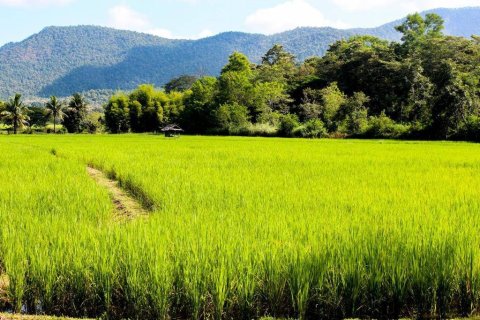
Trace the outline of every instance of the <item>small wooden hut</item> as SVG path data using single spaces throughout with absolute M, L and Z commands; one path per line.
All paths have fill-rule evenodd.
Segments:
M 177 125 L 173 124 L 172 125 L 168 125 L 160 130 L 165 134 L 165 137 L 179 137 L 182 132 L 184 132 L 184 130 Z

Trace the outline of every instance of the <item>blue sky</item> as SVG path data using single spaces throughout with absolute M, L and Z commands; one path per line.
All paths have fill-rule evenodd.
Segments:
M 480 6 L 480 0 L 241 0 L 235 1 L 225 0 L 55 0 L 0 0 L 0 45 L 12 41 L 19 41 L 47 26 L 54 25 L 58 26 L 91 24 L 150 33 L 170 38 L 188 38 L 193 39 L 211 35 L 226 31 L 243 31 L 270 34 L 292 29 L 299 26 L 330 26 L 342 28 L 376 26 L 402 17 L 408 13 L 432 8 L 447 7 Z

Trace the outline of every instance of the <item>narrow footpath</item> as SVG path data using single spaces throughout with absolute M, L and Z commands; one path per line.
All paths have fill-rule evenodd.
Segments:
M 107 189 L 109 193 L 113 203 L 115 211 L 115 218 L 120 221 L 129 220 L 144 216 L 148 216 L 149 212 L 143 208 L 141 204 L 129 194 L 120 187 L 118 181 L 113 180 L 108 178 L 103 172 L 92 167 L 88 166 L 87 171 L 91 178 L 97 182 L 97 184 Z

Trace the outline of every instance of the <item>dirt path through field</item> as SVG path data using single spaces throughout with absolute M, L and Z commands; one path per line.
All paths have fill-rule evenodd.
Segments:
M 101 171 L 91 167 L 87 167 L 87 171 L 90 176 L 101 186 L 105 188 L 109 191 L 115 209 L 115 213 L 116 219 L 121 220 L 130 220 L 139 217 L 148 215 L 148 212 L 144 209 L 140 203 L 125 191 L 121 189 L 117 181 L 110 179 Z
M 10 282 L 8 275 L 4 274 L 1 273 L 1 270 L 0 272 L 0 304 L 2 304 L 8 302 L 9 302 L 8 291 L 9 288 Z M 2 320 L 1 318 L 0 316 L 0 320 Z

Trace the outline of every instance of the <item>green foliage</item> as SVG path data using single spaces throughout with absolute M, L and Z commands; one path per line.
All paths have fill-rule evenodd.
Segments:
M 45 104 L 46 113 L 51 117 L 53 118 L 54 132 L 55 134 L 56 132 L 56 126 L 57 120 L 62 121 L 66 115 L 64 111 L 65 107 L 64 106 L 64 102 L 59 101 L 56 96 L 50 96 L 50 101 Z M 68 114 L 72 115 L 72 112 Z
M 229 61 L 222 71 L 219 81 L 219 91 L 218 104 L 236 104 L 246 106 L 251 106 L 252 104 L 251 100 L 253 95 L 253 85 L 251 81 L 252 74 L 251 65 L 246 56 L 237 52 L 235 52 L 230 56 Z
M 322 105 L 320 117 L 326 125 L 331 131 L 335 130 L 334 120 L 341 107 L 346 103 L 346 99 L 345 95 L 338 87 L 337 83 L 335 81 L 325 88 L 320 91 L 320 93 L 322 100 Z
M 417 62 L 414 63 L 407 64 L 408 72 L 408 78 L 411 84 L 409 89 L 407 101 L 405 107 L 402 107 L 399 119 L 421 124 L 424 128 L 432 125 L 432 104 L 435 86 L 429 78 L 425 74 L 423 67 Z
M 218 80 L 213 77 L 204 77 L 197 80 L 192 86 L 190 95 L 185 99 L 185 108 L 182 117 L 181 122 L 183 126 L 188 132 L 195 133 L 204 133 L 215 127 L 216 122 L 215 115 L 216 108 L 215 101 L 218 94 Z
M 208 77 L 202 78 L 193 83 L 189 91 L 168 93 L 156 92 L 153 86 L 143 85 L 129 95 L 128 117 L 129 129 L 134 132 L 156 131 L 162 123 L 180 122 L 190 133 L 222 132 L 226 134 L 254 135 L 257 130 L 251 128 L 274 128 L 264 135 L 276 133 L 282 136 L 296 136 L 314 137 L 337 136 L 391 138 L 428 138 L 455 139 L 470 131 L 465 131 L 467 118 L 480 114 L 480 73 L 475 66 L 480 63 L 480 45 L 473 40 L 442 36 L 442 20 L 434 15 L 411 15 L 399 29 L 406 35 L 403 44 L 393 43 L 371 36 L 357 36 L 334 43 L 323 58 L 313 58 L 300 65 L 295 64 L 294 57 L 279 45 L 274 45 L 264 56 L 260 65 L 251 64 L 246 55 L 234 51 L 218 78 Z M 125 132 L 129 130 L 112 129 L 111 132 Z M 122 108 L 124 114 L 128 108 Z
M 338 124 L 339 131 L 346 134 L 354 136 L 363 134 L 367 128 L 368 122 L 368 110 L 365 105 L 367 103 L 371 100 L 362 92 L 355 92 L 351 97 L 347 98 L 344 104 L 338 111 L 336 116 L 336 120 Z
M 90 113 L 89 113 L 84 121 L 84 125 L 85 129 L 88 133 L 92 134 L 100 132 L 103 132 L 104 128 L 104 123 L 103 114 L 99 112 L 92 112 Z
M 243 54 L 237 51 L 230 55 L 228 62 L 222 69 L 221 73 L 222 75 L 228 73 L 232 72 L 237 73 L 241 73 L 247 75 L 247 76 L 251 74 L 251 63 L 246 55 Z
M 455 138 L 465 140 L 480 142 L 480 116 L 469 116 L 463 124 Z
M 292 114 L 286 114 L 288 115 L 283 115 L 280 119 L 279 131 L 278 131 L 281 136 L 286 137 L 292 137 L 295 135 L 295 131 L 300 125 L 299 121 L 297 116 Z
M 80 133 L 85 129 L 84 125 L 84 121 L 86 118 L 88 110 L 87 109 L 87 102 L 81 94 L 75 93 L 70 100 L 64 114 L 62 122 L 63 125 L 69 133 Z
M 333 82 L 328 86 L 320 90 L 309 88 L 304 89 L 302 103 L 299 108 L 300 108 L 299 112 L 303 119 L 307 120 L 320 119 L 325 124 L 329 131 L 336 131 L 336 118 L 340 110 L 346 103 L 347 99 L 345 95 L 338 87 L 337 83 Z
M 163 116 L 163 121 L 169 123 L 180 123 L 182 115 L 184 111 L 185 101 L 191 93 L 191 91 L 186 91 L 181 93 L 179 92 L 172 92 L 167 95 L 163 96 L 162 104 L 164 113 Z M 159 114 L 159 121 L 162 121 L 160 113 Z
M 124 133 L 129 131 L 130 125 L 136 129 L 137 129 L 140 110 L 141 110 L 141 105 L 137 107 L 132 103 L 131 105 L 128 96 L 123 93 L 118 93 L 111 97 L 109 101 L 105 107 L 105 125 L 111 133 Z
M 439 72 L 442 77 L 442 87 L 437 87 L 436 94 L 437 98 L 433 107 L 433 126 L 436 136 L 447 139 L 456 134 L 469 116 L 478 114 L 480 110 L 480 105 L 479 74 L 468 73 L 460 71 L 457 65 L 449 60 L 439 65 Z
M 28 109 L 23 103 L 21 94 L 15 94 L 15 96 L 8 101 L 3 107 L 3 109 L 0 114 L 0 119 L 6 124 L 11 126 L 13 130 L 14 134 L 17 134 L 18 129 L 21 129 L 28 124 L 28 122 L 30 119 L 28 115 Z
M 169 93 L 173 91 L 182 92 L 191 89 L 192 85 L 195 83 L 198 78 L 195 76 L 187 75 L 183 75 L 175 78 L 166 83 L 164 87 L 165 91 L 165 92 Z
M 139 132 L 158 132 L 164 124 L 179 122 L 184 111 L 185 100 L 191 94 L 190 90 L 181 93 L 173 91 L 169 93 L 156 89 L 153 85 L 147 84 L 143 84 L 129 94 L 119 93 L 113 96 L 105 106 L 105 125 L 107 130 L 112 133 Z
M 166 94 L 162 91 L 156 90 L 153 85 L 143 84 L 136 89 L 129 95 L 130 102 L 136 104 L 132 109 L 139 113 L 134 115 L 134 118 L 139 118 L 140 130 L 135 132 L 151 132 L 159 130 L 163 120 L 163 108 L 162 103 L 164 104 L 166 100 Z M 139 110 L 138 106 L 142 108 Z
M 301 125 L 297 127 L 293 130 L 293 134 L 296 136 L 306 138 L 319 138 L 328 137 L 328 132 L 324 124 L 321 120 L 317 119 L 310 119 L 302 125 Z
M 371 138 L 386 138 L 397 139 L 402 137 L 406 135 L 409 131 L 409 127 L 404 125 L 395 123 L 395 122 L 384 114 L 383 112 L 380 116 L 374 116 L 369 118 L 368 123 L 368 127 L 365 131 L 364 136 Z
M 442 36 L 442 32 L 445 28 L 444 25 L 444 21 L 442 17 L 436 14 L 430 13 L 423 17 L 418 13 L 408 15 L 404 23 L 396 27 L 396 30 L 402 33 L 403 46 L 408 50 L 414 50 L 418 47 L 420 43 L 430 38 L 438 38 Z
M 36 96 L 48 97 L 52 95 L 59 97 L 68 97 L 74 92 L 81 92 L 92 105 L 99 106 L 108 101 L 103 90 L 108 90 L 111 96 L 115 90 L 131 90 L 142 83 L 153 83 L 160 87 L 172 79 L 184 74 L 217 76 L 230 55 L 235 50 L 245 53 L 252 62 L 261 63 L 263 55 L 276 44 L 282 45 L 284 49 L 297 57 L 299 62 L 314 56 L 323 56 L 330 45 L 336 41 L 356 35 L 372 35 L 386 40 L 397 41 L 402 36 L 393 28 L 404 21 L 396 21 L 376 28 L 340 30 L 331 28 L 300 28 L 279 34 L 268 36 L 235 32 L 229 32 L 196 41 L 170 40 L 146 34 L 92 26 L 58 27 L 49 27 L 21 42 L 8 44 L 0 48 L 0 98 L 5 99 L 17 92 L 23 92 L 25 97 Z M 445 29 L 448 34 L 458 36 L 469 37 L 473 34 L 480 34 L 480 30 L 476 21 L 480 21 L 480 11 L 476 7 L 462 9 L 438 9 L 434 11 L 445 18 Z M 97 40 L 92 45 L 92 39 Z
M 278 135 L 278 127 L 279 126 L 268 123 L 259 123 L 251 124 L 253 123 L 248 123 L 242 128 L 241 129 L 238 133 L 245 136 L 255 136 L 270 137 L 274 137 Z
M 254 122 L 263 123 L 267 123 L 270 121 L 272 112 L 288 113 L 289 109 L 289 105 L 292 101 L 286 90 L 286 85 L 279 82 L 274 81 L 272 82 L 255 82 L 252 92 L 252 97 L 251 104 L 252 102 L 251 113 L 253 114 Z
M 219 131 L 231 134 L 237 134 L 241 132 L 249 123 L 249 119 L 248 108 L 235 103 L 232 104 L 224 104 L 219 107 L 216 113 L 216 118 L 218 125 Z
M 46 111 L 44 107 L 30 106 L 28 109 L 28 114 L 30 119 L 28 123 L 30 127 L 45 127 L 49 119 L 49 115 Z
M 286 51 L 282 45 L 276 44 L 262 57 L 261 63 L 258 67 L 258 74 L 257 76 L 260 81 L 267 82 L 279 82 L 285 84 L 292 78 L 296 71 L 296 63 L 294 55 Z
M 312 57 L 301 63 L 295 60 L 295 55 L 288 51 L 289 45 L 273 44 L 261 58 L 257 57 L 258 64 L 250 62 L 251 51 L 247 50 L 244 54 L 234 50 L 217 78 L 207 77 L 179 76 L 166 85 L 166 91 L 157 90 L 153 84 L 142 84 L 130 92 L 113 96 L 105 106 L 105 123 L 108 131 L 114 133 L 137 132 L 157 132 L 166 124 L 180 124 L 191 133 L 219 133 L 244 135 L 261 134 L 270 135 L 275 132 L 282 136 L 337 137 L 357 137 L 368 136 L 389 138 L 455 139 L 466 134 L 469 118 L 480 115 L 480 45 L 477 38 L 468 39 L 443 35 L 444 20 L 434 13 L 409 15 L 396 29 L 403 34 L 402 43 L 390 42 L 370 34 L 346 37 L 332 44 L 323 57 Z M 85 120 L 88 112 L 69 107 L 62 122 L 69 132 L 93 131 L 97 126 Z M 286 34 L 294 34 L 299 37 L 309 29 L 299 29 Z M 240 34 L 224 34 L 225 40 Z M 184 42 L 174 42 L 172 48 Z M 213 41 L 214 37 L 206 39 L 206 43 Z M 283 35 L 271 36 L 277 39 Z

